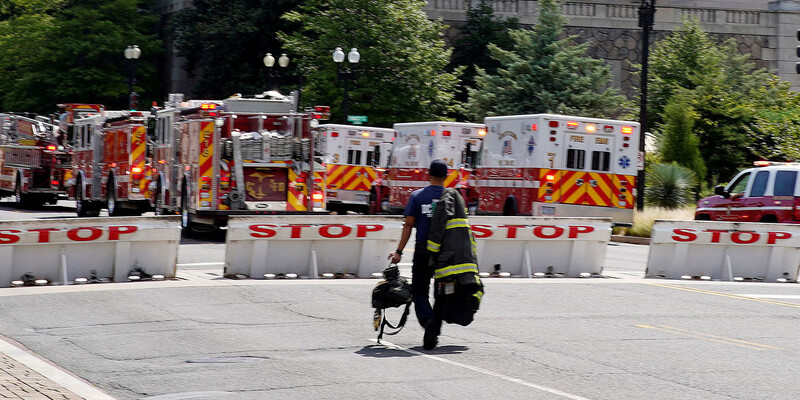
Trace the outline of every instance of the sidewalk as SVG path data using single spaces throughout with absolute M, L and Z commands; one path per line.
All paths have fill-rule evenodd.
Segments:
M 0 399 L 45 400 L 115 400 L 94 386 L 52 363 L 24 349 L 22 345 L 0 335 Z
M 69 391 L 17 361 L 4 353 L 0 353 L 0 398 L 5 399 L 14 399 L 35 400 L 42 399 L 75 400 L 81 400 L 84 398 Z

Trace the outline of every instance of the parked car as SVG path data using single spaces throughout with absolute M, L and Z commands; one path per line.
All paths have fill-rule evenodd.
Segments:
M 756 167 L 745 169 L 735 176 L 726 186 L 720 185 L 715 187 L 715 195 L 698 201 L 695 220 L 731 221 L 738 222 L 765 222 L 800 223 L 800 185 L 797 180 L 800 176 L 800 163 L 755 162 Z

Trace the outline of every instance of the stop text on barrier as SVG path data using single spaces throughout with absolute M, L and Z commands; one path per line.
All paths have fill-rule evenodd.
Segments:
M 776 244 L 778 240 L 786 240 L 792 238 L 791 232 L 773 231 L 766 232 L 744 231 L 735 231 L 712 229 L 708 229 L 700 230 L 688 228 L 673 228 L 671 239 L 678 242 L 692 242 L 715 243 L 720 243 L 726 240 L 735 244 L 755 244 L 757 243 Z
M 479 224 L 471 225 L 475 237 L 479 239 L 493 238 L 512 239 L 516 239 L 522 235 L 532 234 L 536 239 L 562 239 L 564 238 L 575 239 L 584 234 L 588 234 L 595 231 L 595 227 L 583 225 L 564 226 L 552 225 L 501 225 L 495 226 Z
M 132 234 L 139 229 L 135 226 L 125 225 L 123 226 L 91 227 L 78 227 L 69 229 L 51 228 L 42 228 L 22 230 L 14 229 L 4 229 L 0 230 L 0 245 L 5 245 L 18 243 L 23 237 L 31 235 L 36 238 L 31 242 L 38 243 L 63 242 L 87 242 L 101 240 L 115 241 L 120 240 L 121 236 L 127 234 Z
M 295 239 L 301 239 L 317 235 L 323 238 L 336 239 L 349 237 L 362 238 L 366 238 L 369 233 L 382 231 L 385 226 L 378 224 L 357 224 L 353 225 L 335 224 L 323 224 L 319 225 L 303 224 L 257 224 L 249 226 L 251 236 L 255 238 L 268 238 L 275 237 L 281 230 L 288 230 L 289 237 Z M 355 236 L 352 235 L 355 231 Z

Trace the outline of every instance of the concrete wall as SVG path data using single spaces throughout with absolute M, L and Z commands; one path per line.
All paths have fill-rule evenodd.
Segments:
M 683 16 L 697 16 L 706 31 L 721 39 L 733 38 L 740 44 L 739 49 L 742 53 L 749 53 L 758 66 L 773 70 L 783 79 L 791 83 L 794 90 L 800 90 L 800 80 L 795 71 L 795 64 L 800 60 L 796 56 L 796 48 L 800 43 L 796 37 L 800 24 L 800 2 L 784 0 L 771 2 L 738 0 L 714 1 L 698 1 L 658 0 L 654 26 L 653 39 L 659 39 L 679 27 Z M 611 0 L 603 2 L 573 0 L 562 4 L 562 11 L 568 19 L 567 33 L 580 35 L 580 41 L 591 41 L 589 55 L 606 60 L 613 70 L 613 84 L 629 96 L 636 96 L 635 79 L 631 74 L 630 63 L 640 63 L 641 31 L 638 27 L 638 8 L 641 3 L 635 0 Z M 431 18 L 440 18 L 451 27 L 447 34 L 449 39 L 455 38 L 459 33 L 457 26 L 464 23 L 469 0 L 429 0 L 425 10 Z M 496 16 L 518 18 L 521 24 L 528 26 L 537 23 L 538 1 L 524 0 L 500 0 L 495 5 Z

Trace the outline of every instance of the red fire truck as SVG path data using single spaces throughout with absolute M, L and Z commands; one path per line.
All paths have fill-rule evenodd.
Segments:
M 147 113 L 132 111 L 104 111 L 100 114 L 75 119 L 72 128 L 74 151 L 70 184 L 70 194 L 76 199 L 76 210 L 79 216 L 98 216 L 101 208 L 107 208 L 110 216 L 129 215 L 138 215 L 150 209 L 148 197 L 149 179 L 149 165 L 146 159 L 148 146 L 146 132 Z
M 326 124 L 314 129 L 319 142 L 327 173 L 326 205 L 328 210 L 343 214 L 349 211 L 367 213 L 370 205 L 370 192 L 372 187 L 382 176 L 388 161 L 394 135 L 394 129 L 346 125 Z
M 486 127 L 482 124 L 439 121 L 429 122 L 403 123 L 394 124 L 396 135 L 388 169 L 387 178 L 374 188 L 375 203 L 380 205 L 381 210 L 396 213 L 402 212 L 412 192 L 428 185 L 428 167 L 433 159 L 443 159 L 450 168 L 450 173 L 445 182 L 445 186 L 459 188 L 473 213 L 477 205 L 474 191 L 469 183 L 472 167 L 480 149 L 482 141 L 486 134 Z
M 15 202 L 18 207 L 38 207 L 45 203 L 55 204 L 58 199 L 67 195 L 63 185 L 64 172 L 69 168 L 71 154 L 61 141 L 61 137 L 58 127 L 47 118 L 35 116 L 31 117 L 12 114 L 0 114 L 0 196 L 13 196 Z
M 632 224 L 637 170 L 643 168 L 638 149 L 640 128 L 637 122 L 545 114 L 487 117 L 485 121 L 488 131 L 474 175 L 473 185 L 478 188 L 479 212 L 487 214 L 553 216 L 612 217 L 615 224 Z
M 150 201 L 158 213 L 181 213 L 183 227 L 199 230 L 224 226 L 229 215 L 295 213 L 305 213 L 324 209 L 324 166 L 310 155 L 314 152 L 310 127 L 313 113 L 297 113 L 293 98 L 270 93 L 261 97 L 245 98 L 239 96 L 219 101 L 181 101 L 177 96 L 164 108 L 153 113 L 155 119 L 153 136 L 154 156 Z

